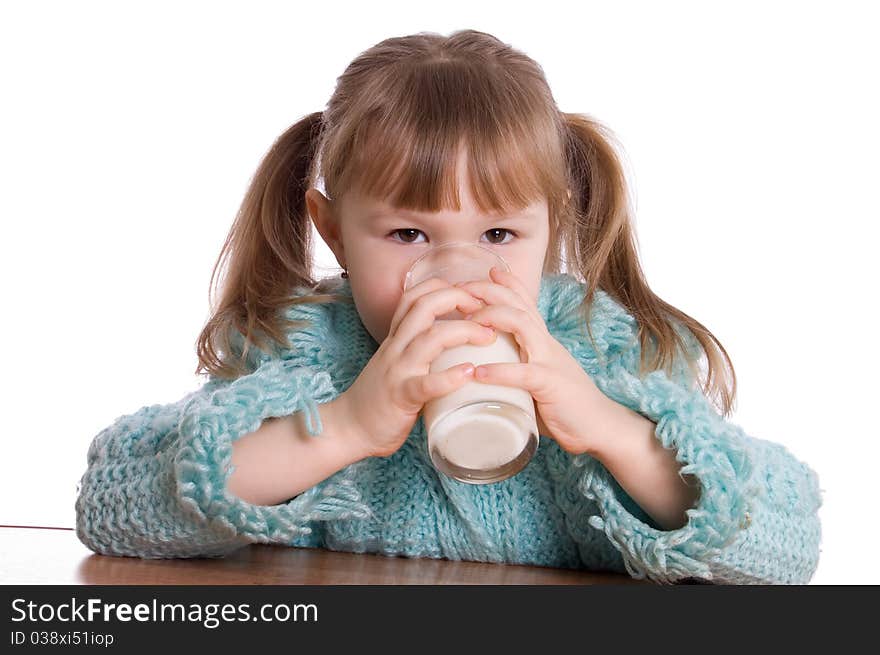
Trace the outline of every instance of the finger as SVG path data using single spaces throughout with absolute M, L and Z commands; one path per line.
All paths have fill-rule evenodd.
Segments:
M 502 278 L 496 278 L 496 280 L 474 280 L 457 285 L 467 290 L 474 296 L 484 301 L 488 304 L 505 304 L 523 310 L 534 320 L 543 323 L 543 319 L 540 314 L 534 301 L 529 298 L 528 290 L 524 293 L 501 282 Z
M 541 345 L 546 331 L 546 327 L 539 327 L 523 310 L 505 305 L 489 305 L 478 310 L 471 315 L 470 320 L 483 326 L 492 327 L 497 331 L 511 333 L 519 347 L 522 361 L 526 363 L 534 361 L 542 361 Z
M 417 335 L 433 327 L 434 323 L 438 321 L 438 317 L 458 309 L 463 314 L 473 313 L 481 307 L 478 300 L 464 290 L 448 286 L 422 295 L 415 300 L 399 323 L 395 332 L 389 335 L 391 342 L 387 349 L 398 356 Z
M 498 335 L 494 329 L 466 320 L 438 320 L 430 329 L 416 336 L 406 347 L 400 355 L 400 360 L 407 370 L 427 370 L 432 362 L 443 352 L 449 348 L 468 343 L 476 345 L 487 345 L 493 342 Z
M 400 298 L 388 329 L 388 336 L 392 337 L 396 334 L 401 322 L 412 309 L 413 305 L 421 298 L 442 289 L 455 289 L 444 278 L 432 277 L 422 281 L 406 290 Z M 468 294 L 460 297 L 467 302 L 467 307 L 477 307 L 477 300 Z
M 474 367 L 473 363 L 467 362 L 445 370 L 421 376 L 415 376 L 408 378 L 404 384 L 404 391 L 409 402 L 420 407 L 429 400 L 449 394 L 468 382 L 472 380 Z
M 396 333 L 397 327 L 412 305 L 418 298 L 427 293 L 449 286 L 447 281 L 438 277 L 431 277 L 411 287 L 403 292 L 393 315 L 389 326 L 388 337 Z
M 502 285 L 511 289 L 518 294 L 527 305 L 531 306 L 536 304 L 532 296 L 531 292 L 521 280 L 518 276 L 511 272 L 498 267 L 493 266 L 490 270 L 490 279 L 496 280 Z
M 512 290 L 497 283 L 489 280 L 473 280 L 459 283 L 455 286 L 466 290 L 475 297 L 484 301 L 488 304 L 501 304 L 513 306 L 523 310 L 527 309 L 525 304 L 519 296 Z
M 534 363 L 490 363 L 478 365 L 474 374 L 474 380 L 480 383 L 514 387 L 526 390 L 538 401 L 548 397 L 549 378 L 545 366 Z

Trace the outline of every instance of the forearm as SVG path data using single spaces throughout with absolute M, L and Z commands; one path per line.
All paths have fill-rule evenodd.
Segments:
M 323 430 L 320 435 L 312 436 L 306 431 L 305 418 L 302 411 L 287 416 L 266 419 L 258 430 L 233 441 L 231 461 L 235 468 L 228 479 L 227 488 L 229 492 L 246 501 L 258 505 L 275 505 L 285 502 L 349 465 L 368 456 L 338 399 L 318 405 Z
M 683 465 L 674 459 L 677 451 L 665 449 L 655 434 L 656 423 L 623 405 L 603 396 L 604 400 L 600 405 L 593 422 L 598 428 L 600 438 L 593 442 L 604 444 L 590 454 L 602 463 L 632 499 L 666 531 L 682 527 L 687 521 L 686 510 L 694 506 L 700 494 L 699 481 L 692 475 L 679 476 L 679 472 Z

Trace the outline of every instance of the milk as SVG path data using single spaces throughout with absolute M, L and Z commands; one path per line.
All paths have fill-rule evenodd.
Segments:
M 537 436 L 534 401 L 528 391 L 513 387 L 483 383 L 470 380 L 448 395 L 428 400 L 423 409 L 423 418 L 428 435 L 429 449 L 435 448 L 450 462 L 465 469 L 491 470 L 506 464 L 521 454 L 526 447 L 530 436 L 522 430 L 523 418 Z M 466 362 L 471 362 L 476 366 L 486 363 L 507 362 L 521 362 L 519 348 L 512 334 L 498 331 L 495 341 L 487 345 L 463 344 L 446 349 L 431 363 L 430 372 L 438 372 Z M 458 407 L 479 402 L 486 403 L 474 406 L 473 412 Z M 528 417 L 514 415 L 519 413 L 514 408 L 522 410 Z M 433 429 L 440 419 L 444 419 L 440 427 Z

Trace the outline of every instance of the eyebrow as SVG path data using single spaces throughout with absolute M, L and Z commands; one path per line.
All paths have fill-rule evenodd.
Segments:
M 433 219 L 428 219 L 419 213 L 403 209 L 395 209 L 378 209 L 368 213 L 368 218 L 373 219 L 400 220 L 400 219 L 413 221 L 420 224 L 425 225 L 433 222 Z M 533 213 L 527 209 L 511 214 L 491 215 L 484 218 L 483 222 L 487 224 L 494 223 L 533 219 Z

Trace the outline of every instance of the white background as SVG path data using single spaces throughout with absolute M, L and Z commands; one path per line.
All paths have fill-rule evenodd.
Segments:
M 878 126 L 876 25 L 859 3 L 730 3 L 728 10 L 706 3 L 542 2 L 521 8 L 508 2 L 448 2 L 438 3 L 238 3 L 5 3 L 0 10 L 2 81 L 0 148 L 0 276 L 3 286 L 3 474 L 0 478 L 0 524 L 74 527 L 75 491 L 92 437 L 118 417 L 148 404 L 173 402 L 204 382 L 195 376 L 195 340 L 208 314 L 209 274 L 253 172 L 274 138 L 307 113 L 323 109 L 339 76 L 354 56 L 384 38 L 422 31 L 481 29 L 522 50 L 542 65 L 561 111 L 588 113 L 612 128 L 622 144 L 636 204 L 640 253 L 649 282 L 656 294 L 700 320 L 723 342 L 733 361 L 739 380 L 737 412 L 730 418 L 754 436 L 779 442 L 818 471 L 824 495 L 822 556 L 813 584 L 880 582 L 869 554 L 877 548 L 876 485 L 878 459 L 876 262 Z M 317 275 L 338 275 L 335 261 L 322 242 Z

